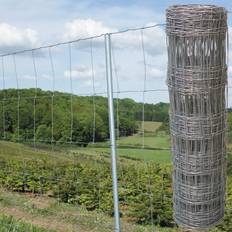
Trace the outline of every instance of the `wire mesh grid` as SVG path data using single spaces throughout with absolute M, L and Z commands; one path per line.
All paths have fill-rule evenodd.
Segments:
M 227 13 L 225 9 L 221 7 L 202 5 L 184 5 L 182 6 L 173 6 L 167 9 L 166 13 L 167 23 L 166 27 L 168 50 L 168 77 L 167 81 L 169 90 L 170 100 L 170 125 L 172 141 L 173 163 L 174 217 L 176 221 L 181 227 L 202 229 L 209 228 L 218 223 L 223 218 L 224 212 L 226 180 L 226 101 L 227 67 L 226 61 L 227 49 Z
M 82 206 L 88 209 L 113 215 L 113 202 L 111 168 L 109 158 L 109 133 L 105 138 L 105 144 L 99 143 L 99 128 L 106 126 L 99 119 L 99 111 L 103 105 L 107 105 L 106 99 L 102 102 L 98 99 L 107 96 L 107 90 L 104 85 L 102 89 L 98 82 L 99 76 L 96 72 L 97 66 L 99 49 L 104 43 L 104 35 L 77 40 L 10 54 L 2 55 L 2 67 L 1 116 L 2 121 L 1 130 L 1 140 L 28 144 L 32 146 L 33 157 L 24 158 L 16 171 L 13 162 L 2 168 L 12 177 L 22 176 L 22 184 L 19 191 L 31 191 L 36 194 L 45 194 L 52 186 L 52 196 L 56 197 L 59 202 L 68 202 L 74 204 L 79 210 Z M 123 220 L 121 231 L 135 231 L 139 229 L 143 231 L 156 231 L 156 225 L 164 224 L 173 227 L 171 208 L 172 202 L 172 194 L 170 180 L 170 167 L 162 168 L 159 164 L 136 161 L 137 158 L 125 159 L 124 154 L 138 152 L 141 156 L 148 151 L 168 152 L 170 147 L 163 147 L 147 144 L 145 123 L 148 119 L 147 112 L 154 108 L 146 102 L 150 98 L 157 98 L 157 94 L 168 94 L 168 90 L 164 88 L 153 88 L 149 80 L 150 76 L 149 52 L 150 46 L 147 41 L 150 31 L 165 25 L 154 25 L 147 27 L 128 30 L 111 34 L 112 42 L 112 63 L 114 86 L 114 96 L 117 143 L 119 152 L 118 167 L 119 199 L 121 216 Z M 180 136 L 172 138 L 178 154 L 174 157 L 173 162 L 178 171 L 183 169 L 186 176 L 190 169 L 201 172 L 203 167 L 210 175 L 214 169 L 212 176 L 204 176 L 199 180 L 195 179 L 194 173 L 189 174 L 185 181 L 178 189 L 182 194 L 180 199 L 199 199 L 199 201 L 212 198 L 213 194 L 225 191 L 221 182 L 216 186 L 205 186 L 204 183 L 211 180 L 218 184 L 217 170 L 224 167 L 222 156 L 225 154 L 223 141 L 225 136 L 224 131 L 225 118 L 221 111 L 225 99 L 222 91 L 221 95 L 217 96 L 213 93 L 226 84 L 226 69 L 218 69 L 217 67 L 198 73 L 190 68 L 184 70 L 185 79 L 183 79 L 183 71 L 182 66 L 171 70 L 176 73 L 168 81 L 171 99 L 181 99 L 171 117 L 172 130 Z M 124 87 L 125 71 L 118 68 L 121 57 L 122 49 L 117 47 L 120 42 L 119 38 L 125 41 L 132 38 L 133 43 L 137 46 L 139 57 L 139 63 L 132 63 L 133 67 L 140 66 L 140 87 L 135 89 Z M 129 107 L 123 106 L 122 99 L 129 96 L 140 101 L 136 119 L 141 122 L 136 135 L 136 143 L 125 142 L 126 131 L 123 125 L 124 115 L 128 114 Z M 75 79 L 75 66 L 77 54 L 82 48 L 81 43 L 85 44 L 83 53 L 90 69 L 89 76 L 88 89 L 77 89 L 80 85 L 80 80 Z M 88 135 L 84 141 L 78 137 L 76 131 L 80 129 L 76 123 L 76 116 L 81 113 L 81 103 L 84 99 L 87 95 L 90 106 L 84 117 L 90 117 Z M 91 218 L 95 231 L 112 231 L 114 227 L 112 219 L 106 221 L 104 216 L 97 214 Z M 45 79 L 50 85 L 47 92 L 41 92 L 41 60 L 41 53 L 51 75 L 49 80 Z M 27 80 L 33 82 L 32 94 L 24 90 L 28 84 L 22 81 L 21 68 L 31 69 L 32 78 Z M 60 64 L 56 59 L 57 55 L 65 58 L 60 62 L 66 64 L 66 80 L 60 80 Z M 185 97 L 191 95 L 197 90 L 201 96 L 202 101 L 198 102 L 199 97 L 191 100 L 193 109 L 186 104 Z M 210 86 L 211 96 L 217 103 L 215 107 L 206 101 L 205 86 Z M 9 112 L 14 115 L 12 119 L 16 129 L 14 136 L 9 133 Z M 62 123 L 57 119 L 58 105 L 63 106 L 66 110 Z M 38 120 L 41 115 L 48 113 L 45 123 L 47 128 L 39 128 Z M 200 185 L 192 192 L 186 191 L 185 186 L 196 182 L 200 181 Z M 16 94 L 11 94 L 9 90 L 9 78 L 14 78 Z M 213 117 L 206 117 L 199 120 L 195 115 L 208 114 L 208 110 L 213 111 Z M 65 137 L 61 140 L 57 134 L 58 128 L 62 124 Z M 20 60 L 22 54 L 29 59 L 25 68 Z M 195 141 L 181 137 L 183 131 L 190 137 L 195 136 Z M 66 85 L 68 91 L 60 93 L 57 88 Z M 80 221 L 89 215 L 84 211 L 80 212 Z M 126 220 L 148 226 L 139 228 Z M 46 103 L 46 111 L 41 111 L 41 103 Z M 24 147 L 18 146 L 18 154 L 22 154 Z M 46 160 L 46 155 L 49 148 L 51 159 Z M 31 111 L 30 116 L 25 118 L 25 110 Z M 176 177 L 183 181 L 181 173 L 177 172 Z M 204 153 L 204 157 L 195 157 L 196 153 Z M 7 74 L 7 64 L 12 73 Z M 188 157 L 184 154 L 187 149 L 190 153 Z M 177 88 L 182 88 L 180 92 L 175 92 Z M 205 111 L 206 104 L 211 108 Z M 22 133 L 26 126 L 27 134 Z M 186 116 L 195 119 L 186 120 Z M 15 108 L 8 107 L 16 104 Z M 165 218 L 161 215 L 165 211 Z M 212 140 L 211 133 L 215 134 Z M 103 119 L 108 121 L 108 116 Z M 88 150 L 83 149 L 88 145 Z M 185 215 L 188 215 L 185 208 Z M 130 45 L 124 49 L 126 51 Z M 199 122 L 201 126 L 199 131 Z
M 99 73 L 96 74 L 99 49 L 96 43 L 100 44 L 103 51 L 104 35 L 81 40 L 72 41 L 25 51 L 2 55 L 2 63 L 1 68 L 2 72 L 1 109 L 1 140 L 22 143 L 17 148 L 17 154 L 22 156 L 22 162 L 17 163 L 19 169 L 15 170 L 14 159 L 5 165 L 1 165 L 3 172 L 7 173 L 10 178 L 22 178 L 22 186 L 15 186 L 13 182 L 7 187 L 11 190 L 26 192 L 31 192 L 37 196 L 47 194 L 58 199 L 58 203 L 67 202 L 71 203 L 81 210 L 82 207 L 97 211 L 96 217 L 92 217 L 94 229 L 98 231 L 102 230 L 109 231 L 115 229 L 112 219 L 108 219 L 102 224 L 104 217 L 101 213 L 112 215 L 113 211 L 113 202 L 111 168 L 109 157 L 109 133 L 105 138 L 107 142 L 102 145 L 99 141 L 99 128 L 106 125 L 99 120 L 99 112 L 103 104 L 107 104 L 107 90 L 105 84 L 102 89 L 98 84 Z M 112 38 L 112 60 L 113 78 L 116 84 L 114 89 L 117 139 L 118 147 L 129 149 L 133 148 L 138 149 L 141 153 L 146 149 L 144 120 L 146 120 L 146 96 L 158 93 L 168 94 L 167 89 L 146 88 L 148 66 L 146 54 L 147 50 L 146 45 L 147 31 L 163 25 L 155 25 L 144 28 L 140 28 L 111 34 Z M 153 225 L 144 229 L 153 232 L 155 224 L 159 222 L 153 209 L 155 204 L 158 209 L 164 206 L 156 203 L 154 181 L 156 165 L 149 165 L 135 161 L 126 159 L 122 156 L 118 161 L 119 197 L 122 217 L 133 217 L 130 211 L 135 212 L 140 206 L 146 216 L 146 223 Z M 130 32 L 138 50 L 142 79 L 142 85 L 137 89 L 126 88 L 120 83 L 122 79 L 118 63 L 121 50 L 117 47 L 120 42 L 118 38 L 125 34 L 126 38 Z M 136 96 L 140 102 L 137 117 L 140 122 L 138 141 L 136 145 L 129 143 L 120 144 L 120 140 L 128 135 L 123 125 L 124 114 L 127 115 L 127 108 L 122 109 L 122 97 Z M 85 43 L 84 51 L 89 68 L 89 77 L 90 81 L 88 86 L 85 90 L 80 89 L 80 80 L 75 79 L 75 68 L 77 54 L 82 48 L 79 43 Z M 81 107 L 82 97 L 87 97 L 90 106 L 86 115 L 90 118 L 87 138 L 83 141 L 76 133 L 79 128 L 75 121 L 77 116 L 82 114 Z M 138 226 L 123 220 L 121 231 L 136 230 Z M 131 203 L 131 189 L 133 185 L 134 193 L 139 199 L 133 206 Z M 59 66 L 66 66 L 66 80 L 60 80 L 61 71 Z M 66 110 L 61 122 L 58 116 L 60 104 Z M 62 140 L 58 134 L 59 127 L 63 127 L 64 134 Z M 39 120 L 46 115 L 42 128 Z M 49 76 L 42 74 L 45 65 Z M 66 86 L 67 91 L 60 91 L 62 84 Z M 33 153 L 33 157 L 25 153 L 24 143 L 28 153 Z M 65 57 L 61 62 L 57 62 L 59 56 Z M 80 215 L 84 217 L 89 214 L 81 211 Z M 27 66 L 22 63 L 25 58 Z M 88 152 L 83 148 L 88 146 Z M 157 149 L 157 147 L 151 147 L 148 149 Z M 146 204 L 142 205 L 145 198 Z M 45 110 L 41 107 L 45 104 Z M 98 100 L 104 98 L 103 102 Z M 43 90 L 44 85 L 47 90 Z M 108 116 L 104 119 L 108 121 Z M 87 167 L 91 168 L 87 172 Z M 24 76 L 26 72 L 28 76 Z

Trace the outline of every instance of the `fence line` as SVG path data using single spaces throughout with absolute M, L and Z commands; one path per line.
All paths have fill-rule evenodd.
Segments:
M 110 133 L 111 134 L 112 164 L 113 169 L 112 172 L 114 185 L 118 184 L 116 169 L 116 141 L 118 148 L 131 148 L 147 150 L 169 150 L 169 147 L 164 147 L 146 146 L 145 141 L 145 124 L 146 100 L 148 93 L 154 93 L 161 92 L 168 93 L 168 88 L 153 88 L 147 84 L 148 68 L 146 42 L 144 38 L 144 30 L 158 27 L 162 27 L 166 24 L 157 24 L 145 27 L 134 28 L 75 40 L 58 43 L 41 47 L 8 53 L 0 55 L 2 59 L 2 72 L 3 92 L 1 101 L 2 105 L 2 114 L 3 140 L 7 140 L 6 129 L 6 116 L 5 111 L 7 103 L 13 101 L 17 101 L 17 113 L 16 117 L 17 123 L 17 142 L 24 142 L 33 143 L 35 148 L 37 143 L 46 143 L 51 144 L 53 150 L 55 144 L 84 145 L 93 143 L 92 147 L 95 148 L 102 146 L 97 143 L 96 136 L 96 129 L 98 125 L 97 118 L 97 102 L 96 98 L 99 96 L 106 96 L 108 93 L 108 110 L 111 114 L 109 115 L 111 128 Z M 141 48 L 141 52 L 143 71 L 143 85 L 140 90 L 132 89 L 127 89 L 123 90 L 119 80 L 120 75 L 117 69 L 117 60 L 114 52 L 115 48 L 114 44 L 108 44 L 110 39 L 113 35 L 126 33 L 132 31 L 136 31 L 140 32 L 139 48 Z M 119 144 L 120 134 L 120 98 L 122 98 L 122 94 L 131 94 L 142 96 L 141 105 L 141 143 L 135 145 L 129 144 Z M 91 92 L 85 93 L 74 93 L 75 88 L 74 84 L 73 69 L 74 71 L 73 44 L 82 41 L 89 41 L 89 59 L 91 74 Z M 74 140 L 75 132 L 74 114 L 75 110 L 74 103 L 74 96 L 87 96 L 91 97 L 92 108 L 90 113 L 92 119 L 91 138 L 86 142 Z M 70 93 L 65 92 L 60 95 L 56 94 L 56 83 L 57 73 L 53 55 L 54 47 L 65 45 L 68 51 L 68 67 L 69 75 Z M 32 52 L 32 59 L 35 87 L 32 96 L 25 96 L 20 93 L 20 88 L 18 68 L 18 64 L 15 56 L 28 52 Z M 56 121 L 55 114 L 55 110 L 56 100 L 62 97 L 69 98 L 70 109 L 69 138 L 65 141 L 60 141 L 55 138 L 55 125 Z M 106 59 L 106 71 L 108 78 L 108 87 L 106 91 L 98 91 L 96 85 L 95 69 L 97 60 L 94 56 L 93 41 L 99 38 L 105 38 L 105 45 Z M 38 91 L 39 87 L 38 82 L 39 75 L 36 60 L 36 50 L 48 49 L 48 62 L 50 66 L 52 86 L 48 95 L 40 95 Z M 46 99 L 50 99 L 49 106 L 50 107 L 51 133 L 50 139 L 43 138 L 39 140 L 36 136 L 37 125 L 36 122 L 36 115 L 39 113 L 37 108 L 40 100 Z M 20 135 L 21 111 L 21 106 L 20 104 L 23 99 L 33 101 L 33 138 L 24 138 Z M 17 96 L 7 96 L 6 79 L 5 71 L 6 57 L 12 56 L 15 70 L 15 75 L 17 86 Z M 154 194 L 151 187 L 152 183 L 152 174 L 146 162 L 145 165 L 148 176 L 147 183 L 147 193 L 141 193 L 147 195 L 149 200 L 148 205 L 149 209 L 147 217 L 150 218 L 153 230 L 155 225 L 153 210 L 154 204 L 153 200 Z M 120 232 L 119 211 L 118 207 L 119 203 L 117 186 L 114 192 L 115 202 L 115 231 Z M 101 201 L 100 196 L 100 184 L 96 183 L 96 191 L 99 191 L 98 202 L 100 208 Z M 121 171 L 122 179 L 124 179 L 125 171 L 120 163 L 119 168 Z M 114 121 L 113 103 L 116 103 L 115 112 L 116 126 L 113 125 Z M 112 86 L 114 77 L 116 81 L 116 91 Z M 117 128 L 116 139 L 114 133 L 114 128 Z M 104 147 L 110 147 L 107 142 Z M 127 197 L 125 194 L 125 202 L 127 202 Z M 232 85 L 227 88 L 232 89 Z M 96 165 L 99 165 L 96 160 Z M 99 158 L 102 159 L 101 154 Z

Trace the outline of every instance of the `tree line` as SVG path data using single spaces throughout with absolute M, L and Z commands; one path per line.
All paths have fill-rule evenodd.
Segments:
M 68 93 L 46 91 L 39 89 L 7 89 L 0 91 L 0 97 L 1 101 L 0 108 L 0 137 L 9 140 L 16 140 L 29 141 L 35 139 L 39 141 L 56 142 L 62 143 L 69 142 L 77 142 L 85 145 L 92 141 L 93 137 L 96 142 L 105 140 L 109 138 L 108 117 L 108 105 L 106 97 L 98 96 L 82 96 L 72 95 Z M 142 108 L 143 110 L 143 103 L 138 103 L 131 99 L 127 98 L 123 99 L 114 99 L 115 113 L 115 119 L 119 136 L 128 136 L 137 132 L 138 128 L 138 121 L 143 120 Z M 168 109 L 169 105 L 165 103 L 159 103 L 157 104 L 144 104 L 144 121 L 151 121 L 168 122 Z

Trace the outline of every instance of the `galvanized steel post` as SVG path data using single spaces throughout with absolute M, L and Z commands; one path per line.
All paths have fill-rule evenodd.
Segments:
M 115 128 L 114 116 L 113 95 L 113 89 L 112 70 L 111 49 L 111 35 L 106 33 L 105 38 L 105 47 L 106 67 L 107 87 L 108 101 L 108 105 L 110 133 L 111 148 L 112 168 L 113 192 L 114 202 L 114 208 L 115 228 L 115 232 L 120 232 L 120 217 L 119 210 L 118 189 L 117 168 L 117 156 L 116 149 Z

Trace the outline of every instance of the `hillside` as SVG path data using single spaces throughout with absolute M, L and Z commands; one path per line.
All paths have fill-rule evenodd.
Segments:
M 108 154 L 102 152 L 89 155 L 82 152 L 86 149 L 89 153 L 88 148 L 76 149 L 57 147 L 53 151 L 47 147 L 34 149 L 30 146 L 8 142 L 0 142 L 0 208 L 1 212 L 0 217 L 1 231 L 53 232 L 70 231 L 91 232 L 111 232 L 113 227 L 111 179 L 110 162 Z M 151 162 L 147 164 L 140 161 L 120 158 L 119 163 L 119 191 L 122 225 L 123 231 L 134 232 L 149 232 L 153 231 L 164 232 L 174 232 L 181 231 L 174 227 L 172 215 L 171 166 L 167 164 L 159 165 Z M 231 231 L 224 228 L 231 228 L 232 224 L 231 209 L 232 190 L 231 169 L 229 168 L 227 209 L 224 223 L 213 231 Z
M 114 222 L 112 218 L 99 212 L 87 211 L 86 209 L 59 202 L 56 200 L 46 196 L 29 194 L 10 193 L 4 190 L 0 190 L 0 208 L 1 212 L 0 219 L 0 232 L 10 231 L 21 232 L 77 232 L 109 232 L 113 231 Z M 151 232 L 153 231 L 151 226 L 142 226 L 129 223 L 122 219 L 122 227 L 123 231 L 132 232 Z M 167 232 L 176 231 L 178 230 L 157 227 L 157 232 Z
M 109 155 L 101 152 L 90 155 L 83 153 L 84 149 L 80 147 L 80 151 L 60 147 L 56 147 L 54 151 L 38 147 L 36 150 L 30 146 L 8 142 L 0 142 L 0 182 L 1 186 L 0 197 L 0 204 L 2 215 L 13 216 L 16 224 L 18 219 L 37 226 L 57 231 L 65 231 L 61 228 L 75 228 L 75 230 L 69 229 L 74 232 L 78 228 L 81 228 L 77 231 L 112 231 L 113 223 L 112 213 L 113 209 L 112 200 L 112 186 Z M 141 182 L 141 187 L 134 189 L 135 174 L 139 178 L 146 178 L 144 173 L 148 172 L 143 163 L 138 161 L 121 158 L 119 164 L 120 194 L 122 213 L 123 228 L 127 231 L 152 231 L 152 227 L 148 225 L 140 225 L 135 222 L 149 221 L 149 209 L 143 208 L 144 201 L 138 197 L 140 191 L 147 192 L 146 186 L 146 182 Z M 168 167 L 161 170 L 158 165 L 149 166 L 149 177 L 153 176 L 161 180 L 161 176 L 167 173 L 167 180 L 170 179 Z M 170 202 L 171 196 L 170 187 L 165 190 L 167 198 L 167 207 L 161 219 L 164 223 L 172 215 L 168 212 L 171 208 Z M 142 207 L 145 211 L 141 214 L 137 214 L 137 207 Z M 154 210 L 160 211 L 165 206 L 157 205 Z M 153 199 L 156 201 L 161 200 L 159 194 Z M 153 189 L 157 189 L 155 181 Z M 130 200 L 133 194 L 136 198 Z M 149 206 L 149 201 L 146 202 L 147 206 Z M 60 227 L 61 221 L 64 226 Z M 137 205 L 131 204 L 133 201 Z M 136 170 L 140 170 L 138 174 Z M 170 181 L 166 183 L 169 185 Z M 145 194 L 143 197 L 147 198 Z M 55 223 L 50 224 L 51 221 Z

